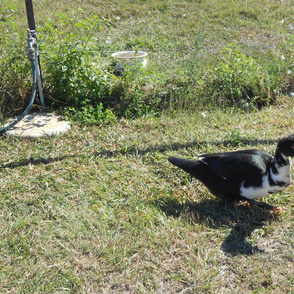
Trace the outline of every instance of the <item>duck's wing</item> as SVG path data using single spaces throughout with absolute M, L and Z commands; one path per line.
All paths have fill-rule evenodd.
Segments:
M 273 157 L 267 153 L 263 151 L 257 150 L 243 150 L 241 151 L 229 152 L 221 153 L 203 154 L 199 155 L 199 161 L 200 161 L 207 165 L 210 171 L 217 176 L 226 178 L 234 175 L 238 176 L 247 175 L 261 175 L 266 173 L 267 167 L 270 163 Z

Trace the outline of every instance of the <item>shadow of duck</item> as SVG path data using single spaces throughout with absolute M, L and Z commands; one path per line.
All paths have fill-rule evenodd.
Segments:
M 254 231 L 259 229 L 276 219 L 277 215 L 271 212 L 257 208 L 235 204 L 229 204 L 216 200 L 205 200 L 199 203 L 195 203 L 187 201 L 182 204 L 171 198 L 157 201 L 156 206 L 168 216 L 187 218 L 195 223 L 202 224 L 212 229 L 228 228 L 230 231 L 221 245 L 221 248 L 225 254 L 229 256 L 244 255 L 251 255 L 258 252 L 263 252 L 263 250 L 258 248 L 258 246 L 251 244 L 250 240 L 248 240 Z

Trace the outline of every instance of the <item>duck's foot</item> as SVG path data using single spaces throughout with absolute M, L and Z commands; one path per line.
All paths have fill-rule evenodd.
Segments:
M 281 212 L 285 211 L 288 209 L 281 207 L 276 207 L 266 203 L 257 201 L 255 200 L 246 200 L 252 205 L 256 205 L 254 206 L 260 207 L 264 209 L 272 211 Z

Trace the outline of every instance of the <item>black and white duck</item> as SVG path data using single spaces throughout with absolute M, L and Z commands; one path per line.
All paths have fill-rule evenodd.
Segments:
M 272 206 L 263 202 L 258 202 L 255 200 L 269 194 L 282 191 L 291 183 L 291 164 L 290 157 L 294 157 L 294 134 L 279 141 L 274 156 L 271 155 L 264 151 L 254 149 L 220 153 L 200 154 L 197 161 L 184 159 L 169 156 L 168 160 L 173 164 L 187 172 L 199 180 L 216 196 L 223 200 L 231 202 L 238 200 L 246 200 L 251 204 L 270 210 L 280 211 L 282 208 Z

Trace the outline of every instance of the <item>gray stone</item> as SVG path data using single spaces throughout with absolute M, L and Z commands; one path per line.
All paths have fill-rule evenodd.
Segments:
M 31 113 L 24 117 L 24 119 L 17 123 L 13 128 L 9 129 L 5 134 L 13 136 L 18 136 L 24 138 L 29 138 L 48 137 L 62 133 L 68 130 L 70 126 L 69 122 L 65 120 L 63 116 L 53 113 Z M 12 119 L 6 123 L 9 124 L 14 120 Z

